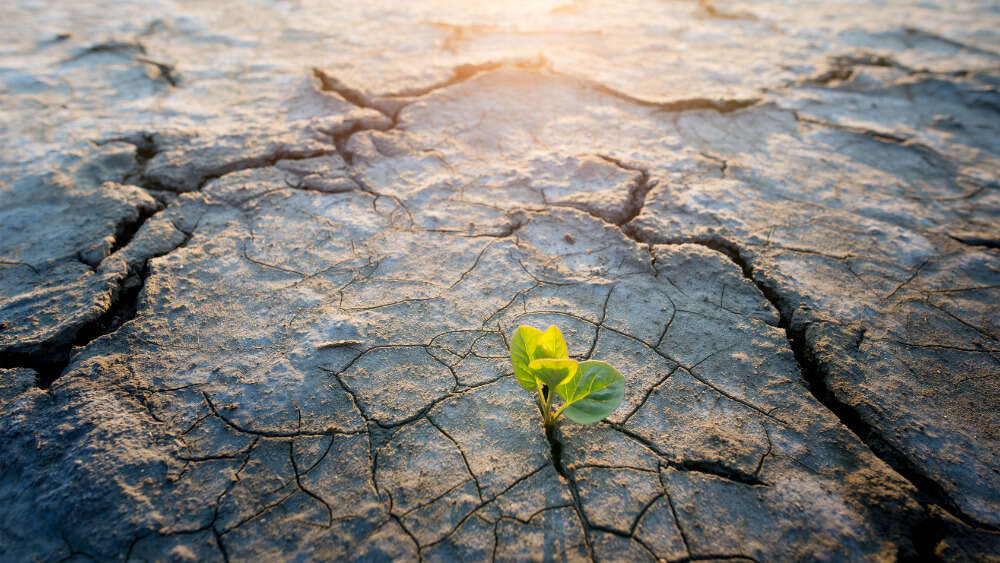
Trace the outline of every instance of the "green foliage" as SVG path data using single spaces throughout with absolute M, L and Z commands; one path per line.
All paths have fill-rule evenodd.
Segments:
M 554 324 L 543 332 L 530 326 L 519 326 L 511 338 L 510 353 L 515 376 L 525 390 L 538 392 L 539 404 L 546 430 L 551 430 L 557 418 L 564 412 L 568 418 L 580 424 L 593 424 L 605 418 L 618 407 L 624 397 L 624 379 L 619 372 L 607 363 L 599 361 L 578 362 L 569 358 L 568 350 L 560 330 Z M 553 412 L 556 395 L 562 404 Z

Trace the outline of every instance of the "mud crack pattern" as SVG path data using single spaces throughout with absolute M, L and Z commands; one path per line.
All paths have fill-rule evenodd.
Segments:
M 0 151 L 0 560 L 601 560 L 1000 560 L 1000 180 L 1000 14 L 987 2 L 856 5 L 721 1 L 694 2 L 399 6 L 261 2 L 251 11 L 220 3 L 103 2 L 39 8 L 21 1 L 2 8 L 4 128 Z M 547 441 L 534 406 L 511 376 L 506 340 L 516 325 L 561 326 L 574 358 L 608 360 L 626 376 L 625 402 L 606 420 L 588 428 L 566 423 Z

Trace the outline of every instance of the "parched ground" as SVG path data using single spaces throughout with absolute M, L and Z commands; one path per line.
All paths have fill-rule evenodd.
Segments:
M 0 6 L 0 555 L 3 561 L 168 560 L 755 560 L 1000 560 L 1000 7 L 994 2 L 723 1 L 402 3 L 282 1 L 12 2 Z M 626 400 L 607 420 L 587 428 L 564 421 L 552 442 L 546 440 L 536 408 L 511 375 L 506 342 L 516 325 L 561 326 L 574 357 L 608 360 L 626 376 Z

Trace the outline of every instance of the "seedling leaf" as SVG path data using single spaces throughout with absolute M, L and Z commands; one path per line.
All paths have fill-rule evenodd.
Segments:
M 579 363 L 571 359 L 538 359 L 533 361 L 529 364 L 529 368 L 542 384 L 547 385 L 550 390 L 555 389 L 562 382 L 574 376 L 577 372 Z
M 541 330 L 528 326 L 519 326 L 513 334 L 510 346 L 510 353 L 516 379 L 523 388 L 529 391 L 534 391 L 537 387 L 537 380 L 528 366 L 533 359 L 534 351 L 539 340 L 543 334 Z
M 532 359 L 541 359 L 545 358 L 562 359 L 568 359 L 568 350 L 561 332 L 554 324 L 546 329 L 537 342 L 537 346 Z
M 580 424 L 593 424 L 605 418 L 619 406 L 624 396 L 624 379 L 618 371 L 605 362 L 597 361 L 580 362 L 576 372 L 573 376 L 564 380 L 555 387 L 557 394 L 567 403 L 563 409 L 567 417 Z
M 562 335 L 559 329 L 554 324 L 544 332 L 529 326 L 520 326 L 515 332 L 511 340 L 510 353 L 515 375 L 520 385 L 527 390 L 532 391 L 538 387 L 538 380 L 529 365 L 533 360 L 549 358 L 558 359 L 568 359 L 568 351 Z

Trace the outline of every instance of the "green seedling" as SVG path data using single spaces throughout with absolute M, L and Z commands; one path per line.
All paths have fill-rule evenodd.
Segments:
M 515 377 L 525 390 L 538 392 L 538 403 L 547 436 L 551 434 L 557 418 L 564 413 L 570 420 L 583 425 L 596 423 L 611 414 L 620 404 L 624 395 L 624 378 L 615 368 L 602 361 L 577 361 L 569 358 L 567 346 L 559 329 L 553 325 L 543 332 L 530 326 L 519 326 L 514 333 L 509 347 Z M 554 404 L 557 396 L 562 404 Z

